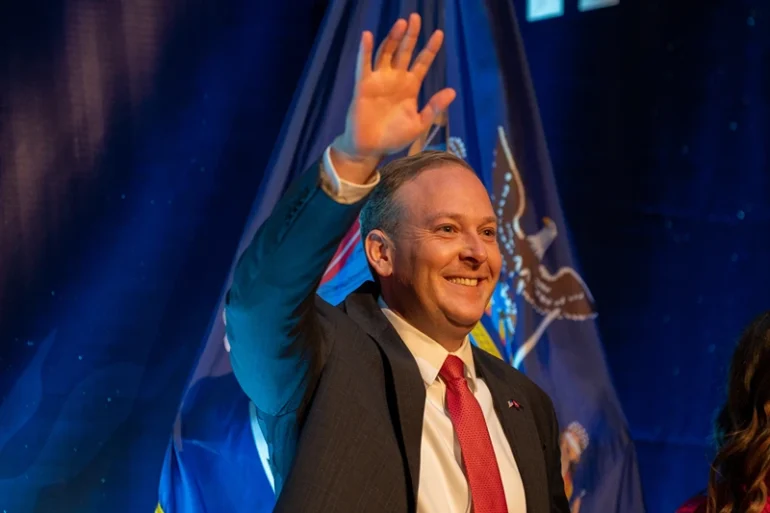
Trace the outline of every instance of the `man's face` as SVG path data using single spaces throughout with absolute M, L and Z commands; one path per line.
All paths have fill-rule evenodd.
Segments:
M 496 221 L 488 193 L 481 182 L 472 171 L 456 164 L 445 164 L 440 167 L 424 171 L 397 191 L 396 200 L 402 208 L 398 230 L 393 236 L 392 275 L 382 280 L 384 293 L 386 287 L 390 289 L 385 301 L 409 322 L 430 336 L 465 336 L 481 318 L 499 277 L 502 260 L 496 237 Z

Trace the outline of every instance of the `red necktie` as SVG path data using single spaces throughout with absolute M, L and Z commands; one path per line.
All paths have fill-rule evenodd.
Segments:
M 501 477 L 488 429 L 480 405 L 470 390 L 464 375 L 464 362 L 456 356 L 449 354 L 440 371 L 440 375 L 447 385 L 446 400 L 449 414 L 459 441 L 471 494 L 474 513 L 508 513 Z

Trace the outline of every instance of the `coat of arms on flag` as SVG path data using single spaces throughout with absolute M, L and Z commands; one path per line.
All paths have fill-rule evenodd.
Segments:
M 547 216 L 543 220 L 544 225 L 537 233 L 527 234 L 521 222 L 527 206 L 526 191 L 503 128 L 498 126 L 498 137 L 494 160 L 492 200 L 499 220 L 499 243 L 503 252 L 504 262 L 502 280 L 509 304 L 516 304 L 512 295 L 521 295 L 531 307 L 543 317 L 536 329 L 515 352 L 509 362 L 518 369 L 525 357 L 535 347 L 550 324 L 559 319 L 582 321 L 596 317 L 595 305 L 589 289 L 575 270 L 570 267 L 561 267 L 553 274 L 542 262 L 544 254 L 558 235 L 557 224 Z

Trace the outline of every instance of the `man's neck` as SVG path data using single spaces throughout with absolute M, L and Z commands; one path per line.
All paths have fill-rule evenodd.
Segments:
M 457 340 L 456 338 L 446 339 L 438 339 L 428 334 L 432 338 L 446 350 L 451 353 L 456 353 L 461 347 L 465 340 L 466 335 L 461 339 Z
M 416 319 L 412 319 L 397 309 L 392 307 L 381 297 L 380 300 L 380 305 L 388 309 L 395 314 L 405 322 L 431 339 L 440 345 L 450 353 L 454 353 L 459 350 L 467 337 L 468 333 L 458 329 L 456 333 L 447 334 L 441 330 L 437 330 L 431 323 L 423 323 Z

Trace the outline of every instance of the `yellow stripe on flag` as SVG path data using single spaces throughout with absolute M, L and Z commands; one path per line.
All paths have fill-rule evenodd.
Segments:
M 472 330 L 471 335 L 477 346 L 494 356 L 502 360 L 502 356 L 488 333 L 480 321 Z
M 157 505 L 154 513 L 164 513 L 164 511 L 159 502 Z

